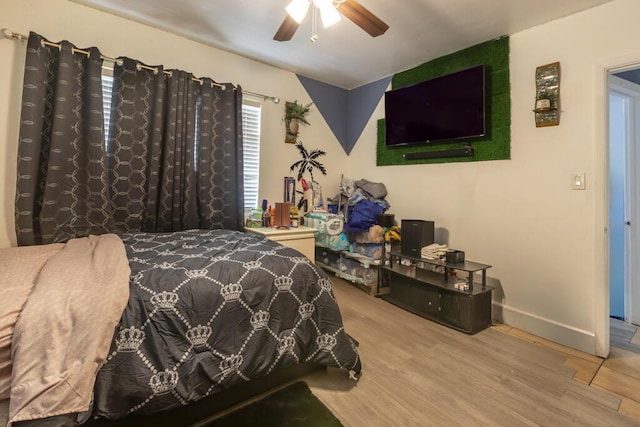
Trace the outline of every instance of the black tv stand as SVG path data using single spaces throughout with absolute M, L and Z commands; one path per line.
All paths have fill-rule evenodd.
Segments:
M 403 154 L 403 158 L 406 160 L 431 159 L 438 158 L 463 157 L 474 157 L 474 148 L 470 146 L 465 146 L 467 147 L 457 149 L 453 149 L 437 151 L 425 152 L 409 153 Z
M 390 253 L 389 264 L 381 267 L 378 292 L 384 289 L 385 293 L 379 293 L 378 297 L 418 315 L 466 333 L 473 334 L 490 326 L 492 322 L 491 295 L 492 288 L 486 285 L 486 270 L 492 266 L 469 261 L 450 263 L 439 260 L 430 260 L 393 251 Z M 467 282 L 468 289 L 459 289 L 455 286 L 460 282 Z M 481 274 L 480 283 L 474 283 L 474 274 Z

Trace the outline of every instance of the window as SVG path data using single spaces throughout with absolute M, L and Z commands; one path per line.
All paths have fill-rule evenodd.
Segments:
M 245 208 L 258 207 L 259 168 L 260 158 L 260 128 L 261 108 L 259 104 L 255 104 L 245 100 L 243 103 L 242 113 L 243 127 L 243 142 L 244 184 L 244 204 Z
M 102 68 L 102 77 L 101 84 L 102 82 L 103 102 L 104 130 L 105 132 L 105 144 L 108 144 L 109 135 L 111 104 L 112 91 L 113 83 L 113 67 L 110 63 L 108 67 L 105 63 Z
M 244 206 L 249 208 L 258 206 L 259 167 L 260 155 L 260 130 L 261 108 L 259 104 L 244 100 L 242 109 L 243 131 L 243 150 L 244 154 L 243 158 L 244 170 Z M 113 81 L 113 67 L 103 66 L 102 82 L 105 136 L 105 143 L 108 144 L 110 121 L 111 99 Z

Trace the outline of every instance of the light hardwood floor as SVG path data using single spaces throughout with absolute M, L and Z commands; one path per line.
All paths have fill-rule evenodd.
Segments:
M 359 349 L 363 365 L 362 375 L 358 381 L 349 380 L 344 372 L 336 369 L 316 373 L 305 378 L 313 392 L 347 427 L 404 426 L 522 426 L 640 426 L 640 357 L 625 350 L 613 348 L 610 357 L 606 360 L 547 341 L 505 325 L 496 325 L 474 335 L 467 335 L 414 315 L 375 297 L 370 296 L 341 279 L 334 278 L 334 291 L 340 304 L 346 331 L 360 342 Z

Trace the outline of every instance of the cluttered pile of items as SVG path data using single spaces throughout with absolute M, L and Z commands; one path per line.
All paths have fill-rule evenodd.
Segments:
M 304 216 L 305 225 L 318 230 L 316 242 L 320 245 L 336 251 L 348 251 L 360 254 L 373 259 L 381 259 L 384 252 L 384 245 L 387 240 L 400 240 L 400 228 L 394 225 L 393 215 L 384 214 L 390 207 L 385 198 L 388 193 L 383 183 L 374 183 L 364 179 L 357 180 L 342 178 L 340 186 L 340 192 L 334 197 L 329 199 L 326 208 L 320 209 L 315 209 Z
M 386 213 L 390 206 L 386 200 L 387 190 L 384 184 L 369 181 L 365 179 L 355 180 L 342 177 L 338 194 L 324 202 L 321 185 L 313 178 L 314 171 L 326 175 L 326 168 L 317 160 L 326 153 L 318 149 L 307 149 L 301 142 L 297 142 L 296 146 L 301 158 L 290 166 L 291 172 L 296 172 L 295 176 L 285 177 L 283 202 L 270 205 L 263 199 L 261 207 L 251 209 L 246 218 L 246 228 L 263 227 L 288 228 L 303 225 L 317 230 L 315 242 L 317 248 L 324 248 L 328 251 L 316 252 L 316 259 L 338 272 L 344 272 L 359 278 L 365 277 L 364 281 L 368 283 L 378 282 L 372 271 L 377 275 L 377 269 L 369 269 L 371 263 L 382 262 L 389 245 L 400 240 L 400 228 L 396 224 L 393 215 Z M 298 183 L 302 190 L 295 190 Z
M 385 257 L 386 247 L 391 241 L 400 240 L 400 228 L 395 225 L 394 215 L 385 213 L 390 207 L 386 200 L 387 192 L 384 184 L 371 182 L 365 179 L 356 180 L 343 178 L 340 185 L 340 190 L 335 197 L 329 199 L 325 211 L 316 211 L 305 214 L 305 225 L 316 229 L 316 261 L 329 268 L 345 278 L 372 286 L 377 284 L 378 269 L 372 266 L 381 264 Z
M 263 200 L 261 208 L 252 208 L 246 218 L 246 228 L 267 227 L 286 228 L 304 225 L 318 230 L 317 244 L 338 251 L 348 250 L 375 259 L 382 259 L 384 244 L 400 240 L 400 228 L 395 223 L 393 215 L 384 213 L 391 207 L 386 200 L 387 191 L 384 184 L 372 182 L 365 179 L 356 180 L 345 178 L 341 180 L 339 192 L 325 204 L 322 198 L 322 190 L 319 184 L 313 180 L 309 186 L 303 177 L 300 181 L 302 188 L 301 199 L 296 205 L 295 182 L 294 177 L 285 177 L 284 185 L 285 189 L 284 202 L 272 205 Z

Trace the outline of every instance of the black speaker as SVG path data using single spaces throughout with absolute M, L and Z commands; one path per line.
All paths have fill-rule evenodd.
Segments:
M 422 247 L 427 246 L 434 243 L 434 221 L 414 220 L 401 220 L 401 253 L 407 255 L 420 258 Z
M 395 223 L 394 214 L 381 214 L 377 216 L 377 219 L 376 223 L 381 226 L 385 228 L 389 228 L 393 226 L 394 226 Z

